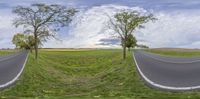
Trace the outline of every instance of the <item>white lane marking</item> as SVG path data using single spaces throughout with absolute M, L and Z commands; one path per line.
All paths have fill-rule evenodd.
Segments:
M 155 87 L 162 89 L 172 90 L 177 91 L 184 91 L 188 90 L 199 89 L 200 87 L 200 86 L 196 86 L 186 87 L 177 87 L 167 86 L 159 84 L 156 83 L 147 78 L 143 73 L 139 67 L 137 63 L 137 61 L 134 54 L 133 53 L 133 57 L 137 68 L 140 74 L 146 82 L 154 86 Z
M 200 60 L 196 60 L 188 62 L 176 62 L 168 61 L 161 59 L 156 58 L 149 55 L 145 55 L 147 54 L 141 52 L 142 54 L 155 60 L 157 60 L 163 62 L 169 63 L 182 64 L 186 64 L 193 63 L 200 62 Z M 156 54 L 158 57 L 160 56 Z M 166 56 L 162 56 L 160 57 L 164 57 Z M 152 54 L 154 53 L 149 53 Z
M 29 52 L 28 52 L 26 56 L 26 58 L 22 68 L 15 78 L 8 82 L 4 84 L 0 85 L 0 88 L 3 88 L 8 86 L 14 83 L 19 77 L 23 71 L 28 58 Z

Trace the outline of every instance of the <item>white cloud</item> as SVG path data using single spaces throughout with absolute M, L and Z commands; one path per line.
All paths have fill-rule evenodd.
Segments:
M 200 13 L 196 11 L 175 11 L 173 12 L 162 12 L 154 13 L 155 15 L 158 19 L 155 23 L 149 23 L 145 25 L 146 27 L 145 29 L 141 30 L 137 34 L 136 36 L 152 47 L 190 47 L 194 48 L 198 47 L 199 48 L 200 46 L 198 42 L 200 41 L 200 30 L 199 25 L 198 25 L 200 21 L 200 16 L 199 18 Z M 197 46 L 192 46 L 195 44 Z
M 112 16 L 116 13 L 123 9 L 139 10 L 140 11 L 144 12 L 145 10 L 141 8 L 137 7 L 132 7 L 130 8 L 126 6 L 112 5 L 105 5 L 103 6 L 99 6 L 93 7 L 87 10 L 81 12 L 76 16 L 74 20 L 70 26 L 69 31 L 70 36 L 65 38 L 63 41 L 63 43 L 59 45 L 57 42 L 53 41 L 45 46 L 46 47 L 110 47 L 105 45 L 100 45 L 98 44 L 101 39 L 108 38 L 110 37 L 112 33 L 109 33 L 114 31 L 109 30 L 108 25 L 107 25 L 109 21 L 110 20 L 108 16 Z M 113 46 L 111 47 L 115 47 L 117 46 Z M 55 42 L 55 44 L 52 43 Z M 118 45 L 117 47 L 119 47 Z M 53 45 L 55 46 L 52 46 Z
M 15 46 L 11 44 L 13 43 L 11 41 L 14 34 L 20 32 L 20 29 L 16 29 L 12 24 L 13 18 L 14 20 L 14 15 L 10 13 L 11 12 L 7 9 L 2 9 L 4 10 L 0 10 L 1 11 L 0 18 L 0 48 L 11 48 Z
M 144 43 L 152 47 L 184 47 L 199 48 L 200 44 L 200 30 L 199 26 L 200 20 L 200 11 L 192 9 L 194 10 L 176 10 L 172 12 L 167 11 L 151 12 L 159 19 L 154 23 L 150 22 L 145 25 L 146 27 L 145 29 L 137 30 L 136 32 L 136 36 L 140 43 Z M 139 10 L 145 12 L 143 8 L 136 7 L 132 7 L 116 5 L 103 5 L 101 6 L 95 6 L 88 9 L 84 9 L 77 15 L 68 29 L 65 36 L 60 38 L 62 38 L 62 42 L 54 40 L 51 40 L 45 43 L 44 47 L 110 47 L 103 45 L 99 45 L 101 39 L 111 38 L 111 30 L 108 30 L 107 25 L 106 25 L 109 19 L 107 16 L 107 14 L 110 16 L 114 15 L 117 12 L 122 9 L 126 9 Z M 12 14 L 4 14 L 4 12 L 0 12 L 0 23 L 1 21 L 0 28 L 0 48 L 5 47 L 13 47 L 11 41 L 13 34 L 21 31 L 13 27 L 11 23 L 13 18 Z M 62 32 L 61 35 L 62 36 L 65 32 Z M 119 46 L 114 45 L 115 48 Z
M 200 41 L 200 29 L 198 24 L 200 23 L 200 14 L 198 11 L 192 10 L 178 10 L 180 11 L 166 12 L 153 12 L 153 14 L 159 19 L 154 23 L 150 22 L 145 25 L 146 27 L 145 29 L 137 30 L 136 32 L 136 36 L 139 41 L 139 43 L 143 43 L 146 44 L 151 47 L 196 47 L 200 46 L 199 39 Z M 105 5 L 103 6 L 97 6 L 82 12 L 76 17 L 71 26 L 69 31 L 71 36 L 67 37 L 63 40 L 63 43 L 59 45 L 57 42 L 57 44 L 49 43 L 47 47 L 105 47 L 98 45 L 98 44 L 100 40 L 105 38 L 109 38 L 110 32 L 112 32 L 105 27 L 109 19 L 108 18 L 106 14 L 110 15 L 110 16 L 115 14 L 117 12 L 122 9 L 126 9 L 139 10 L 143 12 L 145 12 L 145 10 L 141 8 L 137 7 L 131 7 L 115 5 Z M 51 45 L 56 45 L 54 46 Z

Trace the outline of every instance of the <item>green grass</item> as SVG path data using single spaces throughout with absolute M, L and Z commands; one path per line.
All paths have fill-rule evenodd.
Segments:
M 20 50 L 0 50 L 0 56 L 5 56 L 6 55 L 13 54 L 19 51 Z
M 95 50 L 93 51 L 41 51 L 40 54 L 39 61 L 35 62 L 33 59 L 33 54 L 30 54 L 28 61 L 23 74 L 17 82 L 16 85 L 4 90 L 0 92 L 0 98 L 15 99 L 70 99 L 83 99 L 81 98 L 90 99 L 189 99 L 194 98 L 192 99 L 200 98 L 200 92 L 189 92 L 179 93 L 165 92 L 154 89 L 148 87 L 141 81 L 136 69 L 131 52 L 128 52 L 126 62 L 121 59 L 122 55 L 121 50 Z
M 152 49 L 145 49 L 145 51 L 157 54 L 171 56 L 180 56 L 187 57 L 196 56 L 200 56 L 200 51 L 184 51 L 178 50 L 174 51 L 166 50 Z

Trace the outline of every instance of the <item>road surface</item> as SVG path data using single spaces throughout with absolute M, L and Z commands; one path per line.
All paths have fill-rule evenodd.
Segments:
M 7 56 L 4 56 L 0 57 L 0 89 L 7 87 L 10 85 L 11 85 L 18 79 L 22 72 L 24 68 L 25 64 L 27 60 L 28 55 L 28 51 L 21 51 L 23 52 L 19 52 L 19 53 Z
M 188 57 L 190 58 L 164 56 L 153 54 L 152 54 L 138 50 L 134 50 L 134 58 L 136 65 L 138 71 L 142 78 L 146 83 L 152 87 L 166 90 L 173 91 L 184 91 L 189 90 L 200 89 L 200 57 Z

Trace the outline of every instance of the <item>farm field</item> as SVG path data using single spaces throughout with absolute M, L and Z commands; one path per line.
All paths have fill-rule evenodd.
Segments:
M 48 51 L 41 50 L 40 53 L 39 61 L 35 62 L 33 58 L 34 57 L 34 53 L 29 54 L 29 58 L 24 71 L 22 75 L 15 85 L 11 87 L 0 92 L 0 98 L 9 99 L 72 99 L 83 99 L 81 98 L 90 99 L 193 99 L 200 98 L 200 92 L 196 91 L 190 92 L 181 92 L 177 93 L 169 92 L 165 92 L 150 88 L 146 86 L 140 78 L 136 70 L 132 55 L 132 52 L 127 52 L 128 56 L 126 61 L 121 60 L 121 50 L 110 49 L 104 50 L 100 50 L 78 51 L 52 51 L 48 50 Z M 191 52 L 181 52 L 189 56 Z M 195 52 L 199 54 L 200 52 Z M 175 55 L 182 54 L 180 53 Z
M 20 51 L 21 50 L 8 49 L 10 50 L 0 50 L 0 56 L 5 56 L 6 55 L 13 54 Z
M 171 56 L 178 56 L 189 57 L 196 56 L 200 56 L 200 49 L 189 49 L 175 48 L 157 48 L 153 49 L 145 49 L 145 51 L 157 54 Z
M 91 48 L 43 48 L 39 50 L 44 51 L 88 51 L 93 50 L 97 50 L 99 49 Z

